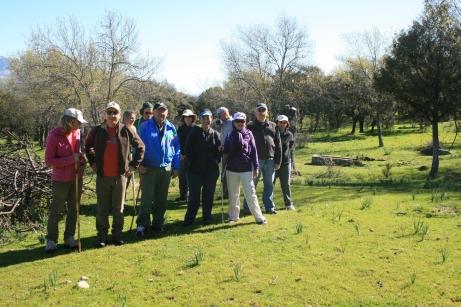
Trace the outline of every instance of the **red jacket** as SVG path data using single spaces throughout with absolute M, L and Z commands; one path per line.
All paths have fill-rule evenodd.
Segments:
M 66 182 L 75 180 L 75 168 L 72 147 L 64 133 L 62 127 L 57 127 L 52 129 L 47 137 L 45 153 L 45 161 L 48 166 L 53 168 L 52 177 L 52 181 Z M 80 172 L 82 173 L 83 169 L 82 164 L 84 165 L 85 161 L 80 150 L 80 130 L 76 130 L 76 145 L 75 152 L 80 154 Z

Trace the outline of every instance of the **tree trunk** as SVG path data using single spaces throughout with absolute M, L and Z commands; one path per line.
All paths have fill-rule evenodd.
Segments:
M 439 146 L 438 125 L 438 120 L 434 119 L 431 124 L 432 124 L 432 144 L 433 148 L 432 161 L 431 172 L 430 170 L 429 177 L 432 179 L 436 178 L 438 174 L 439 162 L 439 150 L 440 146 Z
M 374 129 L 376 125 L 376 119 L 373 119 L 372 124 L 371 122 L 371 126 L 370 133 L 372 134 L 374 131 Z
M 352 135 L 354 135 L 355 134 L 356 126 L 358 119 L 358 117 L 354 116 L 352 119 L 352 129 L 350 133 Z
M 364 122 L 365 118 L 363 115 L 359 117 L 359 131 L 360 133 L 364 133 Z
M 379 143 L 379 147 L 384 147 L 383 139 L 382 137 L 382 133 L 381 124 L 380 115 L 378 114 L 376 118 L 376 123 L 378 138 Z

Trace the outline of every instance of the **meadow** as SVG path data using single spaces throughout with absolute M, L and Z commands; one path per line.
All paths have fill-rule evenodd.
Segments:
M 242 217 L 238 223 L 230 225 L 221 221 L 220 187 L 218 187 L 214 207 L 214 224 L 202 227 L 200 217 L 194 226 L 182 227 L 186 204 L 173 201 L 178 196 L 176 179 L 171 184 L 166 233 L 151 233 L 141 241 L 129 230 L 134 207 L 130 188 L 127 200 L 124 237 L 126 245 L 95 249 L 95 196 L 91 191 L 84 194 L 81 211 L 82 254 L 62 248 L 52 256 L 44 253 L 44 234 L 40 232 L 11 234 L 12 239 L 0 246 L 0 287 L 2 294 L 0 305 L 55 306 L 79 305 L 94 306 L 133 306 L 140 305 L 217 306 L 224 305 L 279 306 L 283 305 L 312 306 L 332 305 L 355 306 L 395 305 L 399 306 L 418 305 L 454 306 L 461 304 L 461 144 L 457 141 L 450 155 L 441 156 L 439 178 L 431 181 L 427 179 L 432 157 L 420 155 L 418 149 L 431 141 L 431 131 L 421 131 L 409 124 L 397 126 L 384 134 L 385 147 L 379 149 L 377 137 L 364 134 L 348 135 L 346 129 L 333 133 L 320 133 L 310 136 L 309 141 L 296 150 L 296 164 L 302 176 L 293 177 L 292 187 L 295 211 L 284 211 L 278 181 L 274 197 L 280 214 L 267 216 L 268 225 L 256 225 L 251 216 Z M 349 167 L 310 165 L 312 154 L 329 154 L 337 156 L 358 157 L 366 165 Z M 449 122 L 440 127 L 441 143 L 449 145 L 454 137 L 454 126 Z M 82 276 L 88 277 L 89 289 L 78 289 L 76 284 Z M 224 213 L 228 204 L 224 200 Z

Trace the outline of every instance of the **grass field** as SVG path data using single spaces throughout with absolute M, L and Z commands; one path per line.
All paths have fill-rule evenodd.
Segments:
M 334 134 L 315 134 L 308 145 L 296 151 L 297 165 L 303 176 L 293 178 L 293 197 L 297 212 L 282 211 L 276 216 L 267 216 L 268 225 L 257 226 L 251 216 L 244 217 L 235 225 L 221 224 L 221 201 L 217 198 L 214 208 L 215 223 L 209 226 L 196 225 L 191 227 L 181 227 L 186 205 L 172 201 L 167 212 L 167 232 L 161 235 L 153 233 L 141 241 L 128 231 L 133 211 L 132 200 L 127 201 L 124 246 L 95 249 L 95 197 L 90 193 L 83 198 L 81 219 L 83 252 L 79 253 L 61 249 L 52 256 L 44 254 L 41 233 L 18 234 L 16 240 L 0 247 L 0 287 L 2 294 L 0 305 L 55 306 L 64 305 L 108 306 L 159 305 L 235 305 L 274 306 L 359 305 L 440 306 L 461 305 L 461 147 L 458 141 L 450 155 L 441 157 L 438 180 L 428 181 L 427 176 L 431 163 L 431 157 L 420 155 L 416 149 L 430 142 L 430 132 L 420 132 L 408 126 L 399 126 L 384 135 L 385 148 L 377 148 L 377 137 L 364 135 L 349 136 L 345 130 Z M 309 164 L 313 153 L 375 158 L 361 167 L 314 166 Z M 454 136 L 451 124 L 444 124 L 440 129 L 442 143 L 450 143 Z M 81 276 L 88 276 L 89 289 L 80 289 L 75 286 Z M 277 182 L 275 197 L 277 206 L 282 209 L 283 205 Z M 177 182 L 173 182 L 169 199 L 175 199 Z

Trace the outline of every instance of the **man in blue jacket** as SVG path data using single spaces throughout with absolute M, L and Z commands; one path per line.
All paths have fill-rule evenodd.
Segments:
M 169 184 L 171 178 L 175 178 L 178 174 L 180 162 L 180 147 L 176 129 L 172 123 L 167 120 L 168 113 L 168 109 L 165 103 L 161 102 L 154 105 L 153 118 L 142 123 L 140 129 L 139 134 L 145 145 L 145 153 L 144 158 L 138 170 L 143 177 L 141 187 L 142 193 L 140 209 L 137 219 L 137 235 L 143 237 L 146 229 L 152 225 L 153 230 L 164 232 L 164 217 L 167 206 L 167 200 Z M 153 213 L 153 221 L 151 225 L 151 213 Z

